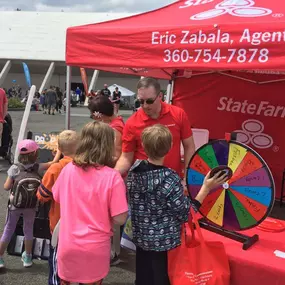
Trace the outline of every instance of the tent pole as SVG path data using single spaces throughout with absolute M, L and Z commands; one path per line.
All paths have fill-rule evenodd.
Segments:
M 222 72 L 218 72 L 218 74 L 219 74 L 230 77 L 238 79 L 249 82 L 257 84 L 259 82 L 252 80 L 237 76 Z
M 204 72 L 200 73 L 192 74 L 190 78 L 197 76 L 205 75 L 210 74 L 219 73 L 215 71 L 210 71 L 212 72 Z M 175 76 L 175 78 L 185 78 L 185 76 L 183 75 L 179 76 Z
M 281 82 L 285 81 L 285 78 L 281 79 L 280 79 L 268 81 L 258 82 L 258 84 L 265 84 L 272 83 Z
M 70 111 L 71 105 L 70 107 L 71 99 L 71 82 L 72 72 L 72 68 L 71 66 L 67 66 L 66 77 L 66 110 L 65 125 L 65 129 L 68 130 L 70 129 Z
M 174 90 L 174 86 L 175 82 L 174 80 L 170 81 L 172 82 L 171 86 L 170 99 L 169 104 L 172 104 L 173 94 Z
M 170 79 L 167 87 L 166 102 L 166 103 L 170 104 L 171 96 L 172 85 L 172 81 Z

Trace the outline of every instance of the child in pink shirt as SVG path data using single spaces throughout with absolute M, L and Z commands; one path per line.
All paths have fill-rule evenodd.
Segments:
M 125 184 L 119 173 L 115 170 L 111 168 L 114 164 L 113 156 L 114 154 L 114 141 L 115 137 L 114 132 L 111 127 L 104 123 L 94 121 L 88 124 L 83 128 L 79 145 L 73 163 L 68 164 L 62 171 L 53 188 L 54 200 L 60 204 L 61 218 L 60 225 L 58 255 L 58 267 L 59 275 L 62 280 L 62 284 L 78 283 L 89 284 L 100 284 L 109 272 L 110 262 L 111 241 L 113 224 L 123 225 L 126 221 L 128 209 Z

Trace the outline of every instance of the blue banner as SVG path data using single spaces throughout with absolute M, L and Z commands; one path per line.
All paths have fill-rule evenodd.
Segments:
M 23 63 L 23 67 L 26 80 L 28 86 L 30 89 L 32 85 L 31 82 L 31 78 L 30 74 L 29 69 L 26 63 L 23 62 L 22 65 Z

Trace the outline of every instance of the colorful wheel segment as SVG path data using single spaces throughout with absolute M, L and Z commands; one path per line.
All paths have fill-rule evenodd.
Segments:
M 205 176 L 213 169 L 220 166 L 228 166 L 233 172 L 233 176 L 223 185 L 211 190 L 205 199 L 200 209 L 200 213 L 211 223 L 228 230 L 239 231 L 253 228 L 263 221 L 269 214 L 273 206 L 275 195 L 275 187 L 272 175 L 266 163 L 254 150 L 247 146 L 235 141 L 218 140 L 207 144 L 198 149 L 190 161 L 187 172 L 187 186 L 191 198 L 195 199 L 202 186 Z

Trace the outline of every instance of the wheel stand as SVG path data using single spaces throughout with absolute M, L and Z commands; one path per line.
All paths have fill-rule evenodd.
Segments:
M 223 229 L 209 223 L 207 221 L 205 218 L 202 218 L 198 220 L 201 228 L 205 229 L 218 234 L 236 241 L 242 243 L 242 248 L 243 250 L 247 250 L 259 240 L 259 236 L 255 234 L 256 235 L 250 236 L 244 235 L 236 232 Z

